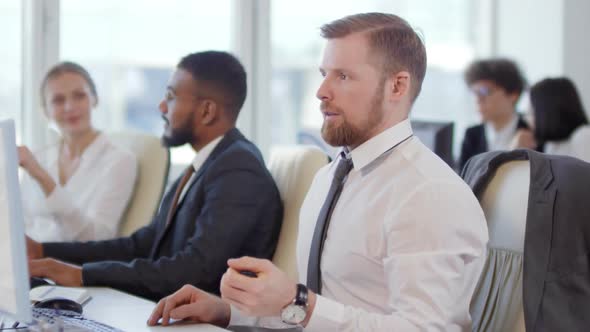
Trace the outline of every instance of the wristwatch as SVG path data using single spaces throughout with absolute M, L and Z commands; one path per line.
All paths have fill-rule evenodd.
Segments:
M 302 284 L 297 284 L 296 289 L 296 295 L 292 302 L 286 306 L 281 310 L 281 318 L 284 323 L 291 325 L 298 325 L 302 323 L 305 319 L 307 315 L 308 303 L 308 290 L 306 286 Z

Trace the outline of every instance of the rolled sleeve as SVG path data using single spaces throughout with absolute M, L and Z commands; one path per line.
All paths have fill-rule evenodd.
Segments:
M 233 305 L 230 306 L 231 310 L 231 314 L 230 319 L 229 326 L 253 326 L 257 323 L 257 318 L 255 317 L 247 316 L 245 315 L 238 309 Z

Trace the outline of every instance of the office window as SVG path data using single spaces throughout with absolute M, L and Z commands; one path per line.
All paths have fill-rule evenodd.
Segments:
M 9 118 L 14 119 L 16 123 L 17 141 L 20 141 L 20 135 L 22 131 L 21 94 L 21 83 L 22 85 L 21 70 L 22 65 L 21 58 L 21 51 L 22 47 L 21 43 L 22 33 L 21 29 L 22 21 L 22 5 L 20 0 L 4 0 L 0 2 L 0 31 L 2 31 L 2 38 L 0 50 L 0 118 Z
M 205 1 L 201 0 L 128 0 L 124 1 L 114 0 L 90 1 L 62 0 L 60 6 L 60 58 L 78 62 L 88 69 L 96 82 L 99 96 L 99 105 L 93 116 L 97 128 L 112 130 L 139 130 L 161 136 L 163 125 L 157 105 L 162 100 L 169 77 L 180 58 L 189 53 L 211 49 L 230 50 L 232 0 Z M 195 155 L 188 146 L 172 150 L 172 163 L 188 164 Z
M 477 120 L 477 114 L 463 82 L 462 71 L 476 55 L 476 29 L 479 1 L 461 0 L 440 1 L 436 0 L 401 0 L 397 1 L 373 0 L 368 1 L 338 0 L 315 1 L 311 0 L 290 1 L 286 0 L 276 0 L 271 3 L 272 81 L 272 141 L 281 143 L 312 142 L 319 131 L 322 121 L 315 93 L 321 81 L 318 66 L 321 59 L 324 42 L 319 35 L 319 26 L 332 20 L 354 13 L 376 11 L 394 13 L 406 19 L 424 36 L 428 57 L 428 69 L 421 94 L 412 111 L 412 119 L 455 121 L 455 142 L 459 142 L 466 125 Z

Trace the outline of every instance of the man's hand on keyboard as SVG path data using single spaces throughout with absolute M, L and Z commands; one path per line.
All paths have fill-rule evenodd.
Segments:
M 230 316 L 230 306 L 217 296 L 205 292 L 191 285 L 186 285 L 173 294 L 166 297 L 159 301 L 148 320 L 147 325 L 152 326 L 158 325 L 161 318 L 161 324 L 165 326 L 170 324 L 171 320 L 181 320 L 199 323 L 208 323 L 223 327 L 225 327 L 229 324 Z
M 82 286 L 82 269 L 80 266 L 69 264 L 50 258 L 42 258 L 44 259 L 30 260 L 29 263 L 29 269 L 31 277 L 36 277 L 49 278 L 59 285 L 73 287 L 78 287 Z

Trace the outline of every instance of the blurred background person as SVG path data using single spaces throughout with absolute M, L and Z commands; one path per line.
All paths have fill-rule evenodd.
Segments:
M 117 233 L 119 222 L 132 195 L 137 174 L 137 161 L 132 153 L 116 146 L 102 133 L 92 126 L 92 113 L 98 102 L 96 87 L 88 72 L 78 64 L 70 62 L 61 62 L 50 69 L 43 79 L 40 90 L 43 109 L 50 122 L 59 130 L 60 138 L 56 143 L 34 153 L 26 146 L 20 146 L 18 150 L 20 166 L 26 171 L 21 184 L 27 235 L 38 241 L 81 241 L 113 238 Z
M 531 116 L 532 130 L 523 129 L 519 131 L 513 144 L 515 148 L 524 148 L 537 149 L 549 154 L 554 154 L 572 156 L 590 163 L 590 127 L 580 97 L 574 84 L 569 78 L 550 78 L 542 80 L 531 87 L 530 92 Z
M 477 99 L 478 110 L 481 116 L 482 123 L 467 129 L 462 144 L 458 165 L 460 171 L 470 157 L 484 152 L 509 149 L 512 141 L 518 129 L 528 128 L 527 124 L 516 111 L 516 105 L 526 85 L 526 81 L 517 65 L 511 60 L 498 58 L 494 59 L 478 60 L 469 65 L 464 75 L 466 83 Z

